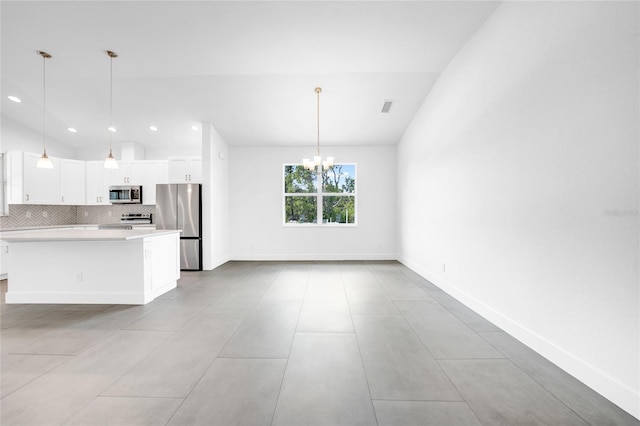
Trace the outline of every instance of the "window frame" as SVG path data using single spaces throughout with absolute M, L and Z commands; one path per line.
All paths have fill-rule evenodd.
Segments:
M 303 167 L 303 163 L 283 163 L 281 169 L 281 190 L 282 194 L 281 207 L 281 219 L 283 227 L 334 227 L 338 228 L 351 227 L 358 227 L 359 214 L 358 211 L 358 199 L 357 195 L 358 191 L 358 167 L 356 162 L 341 162 L 335 164 L 336 166 L 343 165 L 351 165 L 354 169 L 355 180 L 354 191 L 349 193 L 337 192 L 325 192 L 321 190 L 324 188 L 318 188 L 322 183 L 322 172 L 316 172 L 316 192 L 303 192 L 289 193 L 285 192 L 285 166 L 298 166 Z M 354 198 L 354 211 L 355 219 L 353 223 L 327 222 L 322 222 L 323 212 L 323 200 L 325 196 L 330 197 L 337 196 Z M 286 222 L 286 198 L 293 196 L 301 196 L 316 197 L 316 222 L 294 223 Z

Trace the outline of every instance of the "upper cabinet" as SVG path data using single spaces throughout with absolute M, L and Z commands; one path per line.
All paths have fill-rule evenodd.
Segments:
M 198 183 L 202 182 L 202 159 L 199 157 L 170 157 L 168 161 L 169 183 Z
M 38 154 L 25 152 L 7 152 L 7 173 L 8 181 L 7 188 L 8 204 L 60 204 L 60 159 L 52 157 L 50 157 L 53 163 L 53 169 L 49 169 L 37 168 L 37 163 L 42 154 Z
M 143 204 L 154 205 L 156 201 L 155 185 L 165 183 L 199 183 L 202 179 L 202 162 L 200 157 L 175 157 L 169 160 L 151 160 L 119 161 L 119 169 L 104 169 L 104 161 L 87 161 L 50 157 L 54 165 L 53 169 L 41 169 L 36 167 L 41 154 L 13 151 L 6 153 L 7 175 L 7 199 L 9 204 L 74 205 L 110 205 L 109 196 L 109 187 L 117 185 L 142 185 Z
M 60 203 L 68 205 L 85 205 L 86 189 L 86 180 L 85 161 L 66 159 L 60 159 Z
M 114 185 L 142 185 L 144 178 L 144 167 L 145 161 L 138 160 L 134 161 L 118 161 L 118 167 L 115 171 L 116 176 Z
M 104 161 L 86 161 L 86 205 L 110 205 L 109 198 L 109 186 L 114 184 L 116 180 L 116 174 L 114 169 L 104 169 Z
M 164 160 L 153 160 L 144 162 L 144 172 L 143 189 L 142 193 L 143 197 L 143 204 L 148 205 L 155 205 L 156 201 L 156 185 L 159 184 L 168 183 L 168 161 Z

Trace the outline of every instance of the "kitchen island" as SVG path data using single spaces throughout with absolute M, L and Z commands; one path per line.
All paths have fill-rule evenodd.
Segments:
M 2 235 L 2 240 L 8 242 L 10 253 L 8 289 L 5 303 L 122 304 L 145 304 L 162 294 L 176 287 L 180 276 L 179 241 L 180 231 L 172 230 L 90 230 L 65 229 L 14 233 L 9 232 Z

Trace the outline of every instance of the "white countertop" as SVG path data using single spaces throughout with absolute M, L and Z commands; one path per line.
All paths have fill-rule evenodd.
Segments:
M 2 240 L 9 242 L 64 241 L 119 241 L 132 240 L 153 237 L 172 234 L 182 232 L 178 230 L 125 230 L 115 229 L 93 230 L 59 229 L 57 230 L 35 230 L 31 232 L 9 233 L 2 235 Z
M 57 225 L 31 226 L 8 228 L 4 228 L 0 229 L 0 234 L 12 232 L 37 231 L 48 230 L 62 230 L 67 229 L 90 228 L 97 228 L 104 225 L 120 225 L 124 226 L 129 225 L 139 229 L 150 228 L 155 228 L 157 224 L 137 223 L 130 223 L 114 222 L 116 223 L 102 224 L 79 224 Z
M 22 227 L 6 228 L 0 229 L 0 232 L 10 232 L 21 231 L 19 232 L 26 231 L 33 231 L 57 229 L 85 227 L 96 227 L 100 225 L 96 224 L 69 224 L 67 225 L 54 225 L 28 226 Z

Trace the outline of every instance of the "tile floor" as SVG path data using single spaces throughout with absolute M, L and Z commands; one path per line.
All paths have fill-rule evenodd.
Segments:
M 640 425 L 638 421 L 397 262 L 230 262 L 213 271 L 183 274 L 177 289 L 144 306 L 84 305 L 6 305 L 1 303 L 1 425 L 380 425 Z

